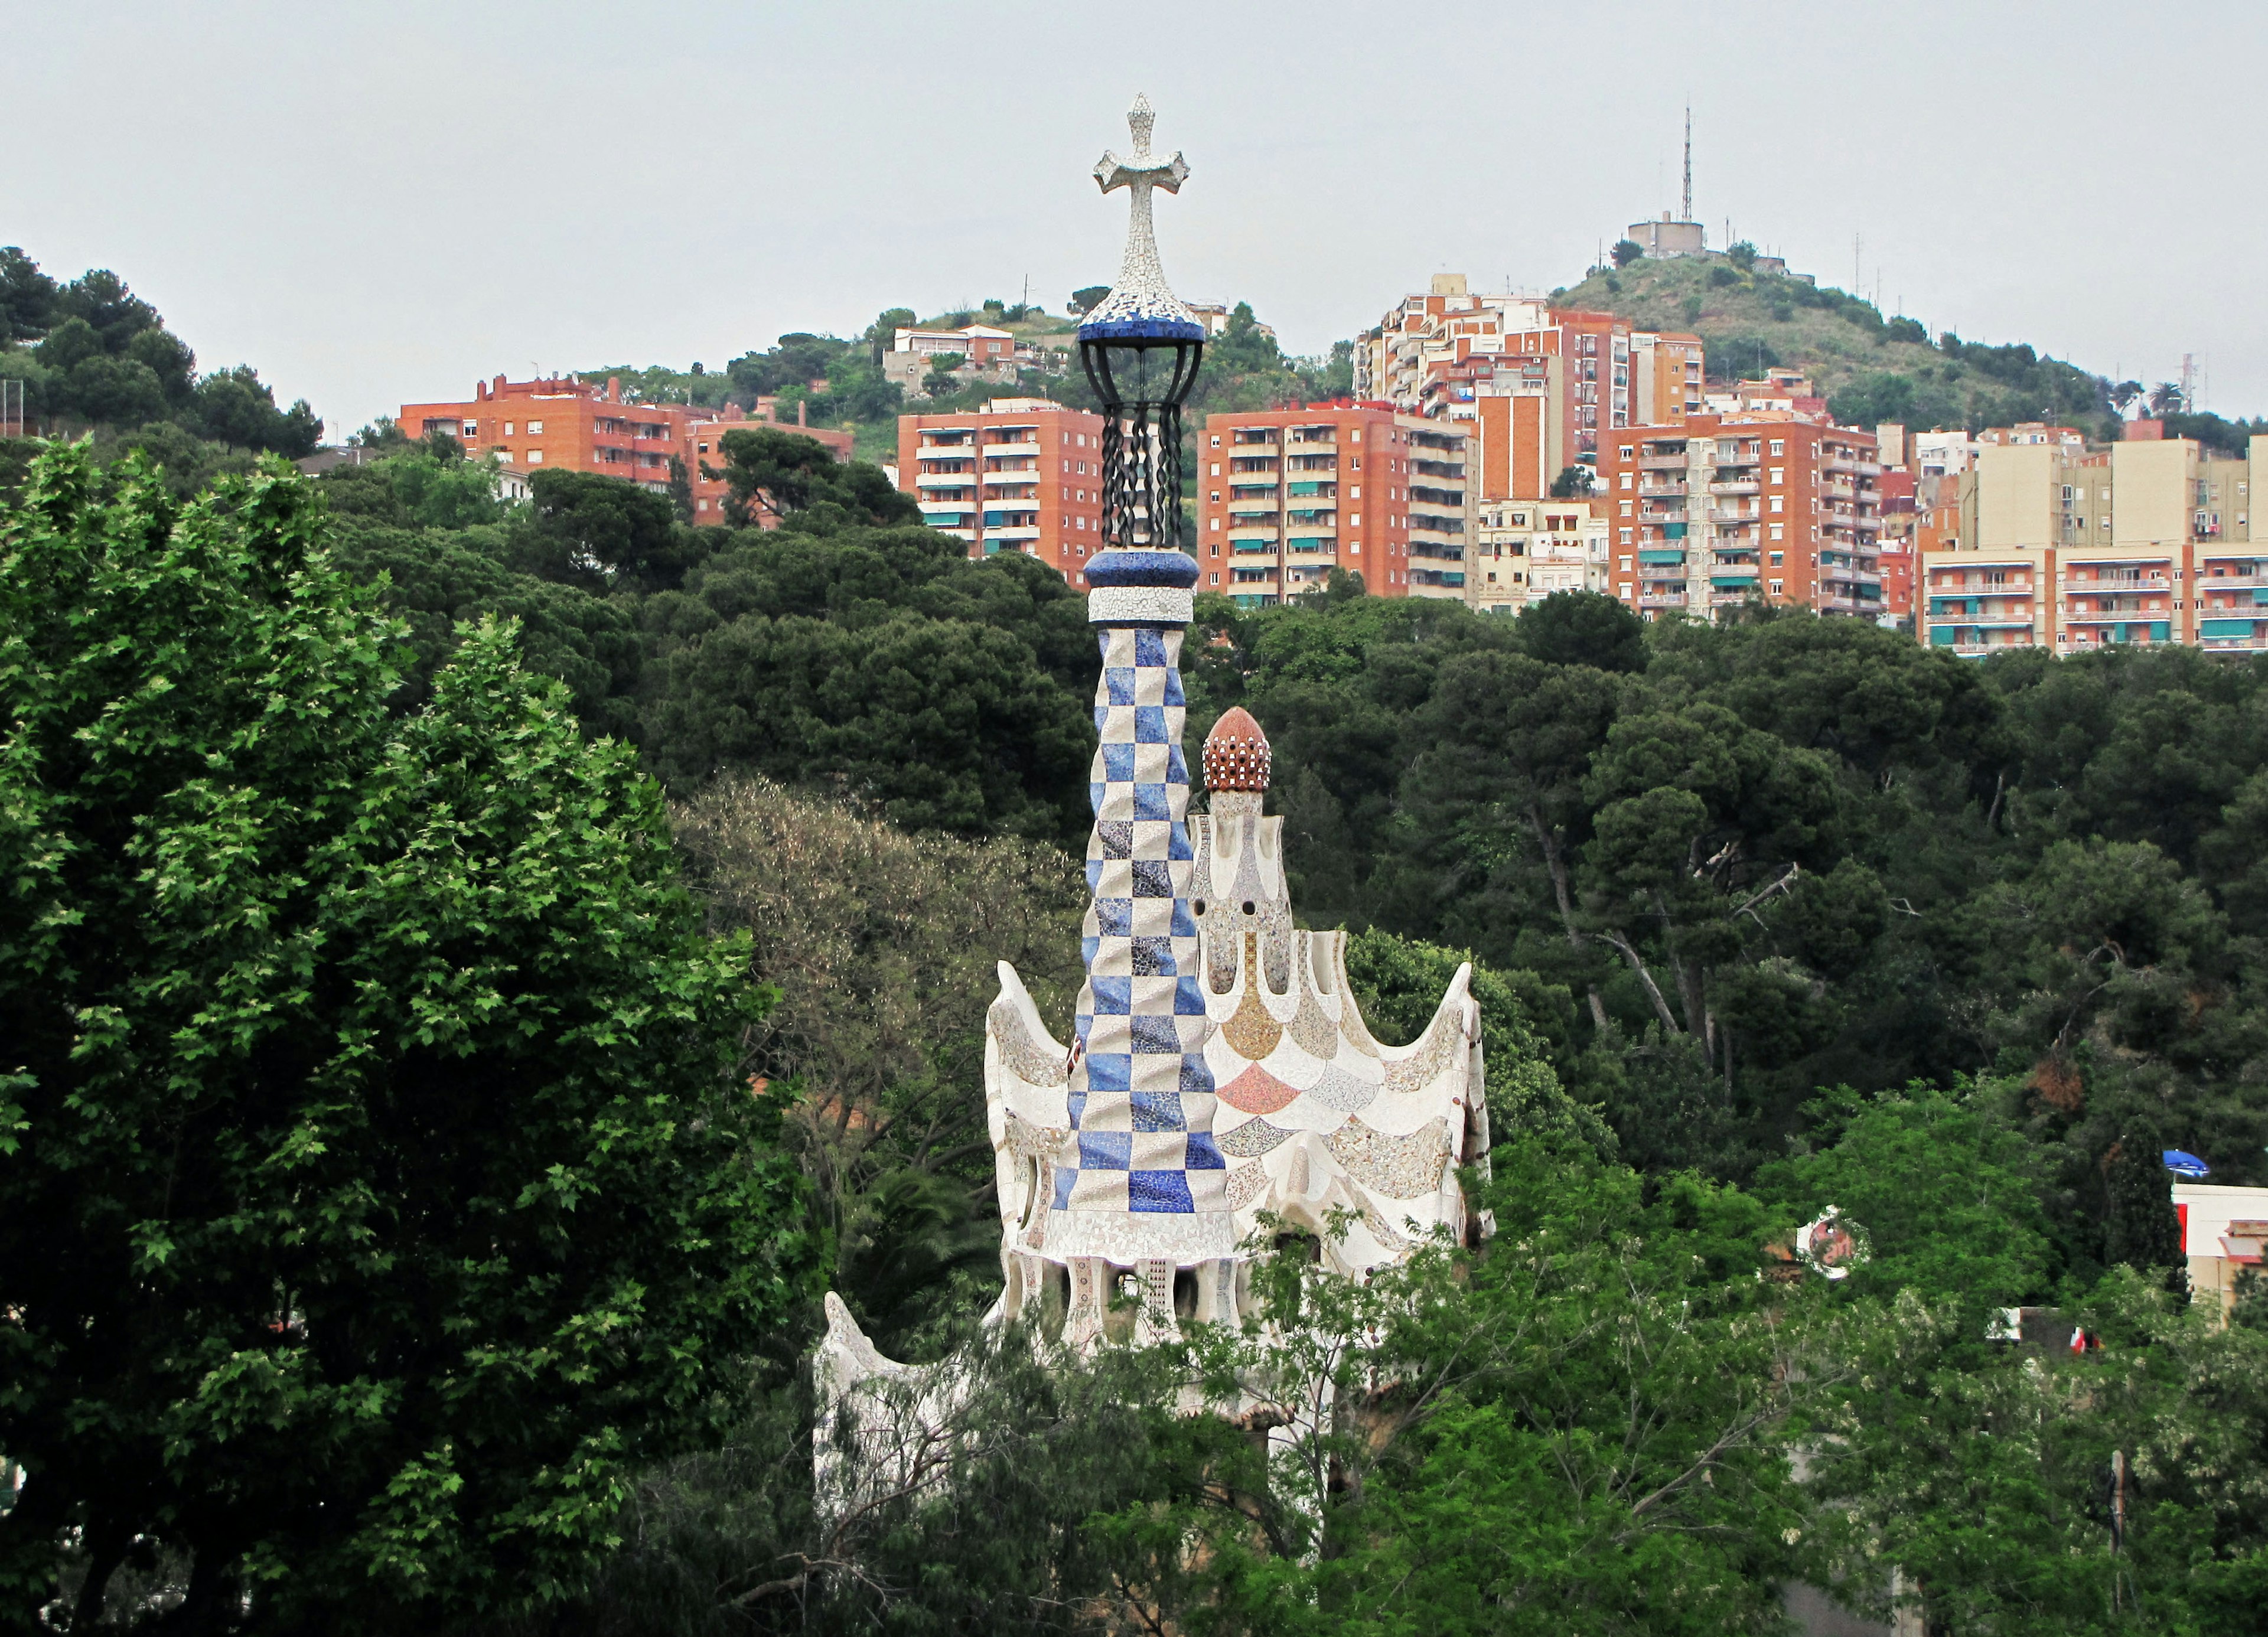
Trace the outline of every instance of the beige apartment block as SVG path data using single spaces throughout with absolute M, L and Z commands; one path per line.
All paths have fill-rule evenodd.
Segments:
M 1515 615 L 1527 605 L 1562 591 L 1607 590 L 1611 527 L 1606 502 L 1573 500 L 1494 501 L 1482 505 L 1466 581 L 1468 604 L 1481 613 Z
M 2123 643 L 2179 642 L 2231 651 L 2268 652 L 2268 554 L 2254 555 L 2251 482 L 2268 456 L 2268 437 L 2250 439 L 2245 460 L 2217 457 L 2191 440 L 2161 440 L 2144 432 L 2108 448 L 2088 446 L 2066 428 L 2017 428 L 1981 435 L 1973 469 L 1958 474 L 1958 530 L 1921 556 L 1917 631 L 1923 642 L 1968 656 L 2012 645 L 2036 645 L 2066 653 Z M 2007 575 L 2024 574 L 2023 597 L 2007 592 Z

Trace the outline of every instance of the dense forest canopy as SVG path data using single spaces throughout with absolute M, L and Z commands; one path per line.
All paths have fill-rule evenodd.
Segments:
M 1381 1039 L 1408 1039 L 1469 960 L 1487 1050 L 1494 1174 L 1469 1178 L 1497 1232 L 1357 1287 L 1321 1278 L 1296 1236 L 1256 1247 L 1258 1299 L 1298 1324 L 1080 1362 L 976 1325 L 999 1285 L 981 1061 L 996 958 L 1012 959 L 1060 1031 L 1076 991 L 1096 646 L 1078 594 L 1023 554 L 977 561 L 912 520 L 879 472 L 774 426 L 721 448 L 733 496 L 778 526 L 694 529 L 666 496 L 559 470 L 513 506 L 452 441 L 372 433 L 380 459 L 306 481 L 254 450 L 291 451 L 180 345 L 107 275 L 63 286 L 0 260 L 6 344 L 96 436 L 0 490 L 0 1454 L 29 1478 L 0 1499 L 0 1631 L 703 1633 L 1777 1631 L 1790 1583 L 1881 1617 L 1896 1593 L 1940 1633 L 2260 1632 L 2268 1598 L 2268 1299 L 2191 1310 L 2161 1149 L 2203 1155 L 2216 1182 L 2268 1182 L 2268 664 L 2174 647 L 1961 661 L 1872 626 L 1756 606 L 1727 623 L 1642 622 L 1609 598 L 1561 593 L 1507 620 L 1333 581 L 1283 608 L 1203 598 L 1185 654 L 1191 744 L 1234 704 L 1269 732 L 1296 913 L 1351 931 L 1348 974 Z M 824 1285 L 893 1355 L 954 1362 L 950 1424 L 925 1479 L 839 1516 L 814 1509 L 809 1353 Z M 853 342 L 812 336 L 640 393 L 803 396 L 823 422 L 886 424 L 877 341 L 902 309 Z M 1240 306 L 1192 412 L 1326 394 L 1346 362 L 1287 360 Z M 1804 1273 L 1792 1231 L 1837 1206 L 1869 1252 L 1845 1281 Z M 129 432 L 66 395 L 141 376 L 158 380 L 163 414 Z M 1260 1426 L 1182 1413 L 1231 1382 L 1286 1385 Z M 2029 393 L 2043 360 L 1927 349 Z M 1321 1382 L 1338 1408 L 1304 1418 L 1287 1386 Z

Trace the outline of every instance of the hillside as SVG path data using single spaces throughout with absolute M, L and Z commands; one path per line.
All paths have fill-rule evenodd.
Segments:
M 296 458 L 313 452 L 323 426 L 305 399 L 281 409 L 272 389 L 248 363 L 199 373 L 197 355 L 124 280 L 107 269 L 92 269 L 66 283 L 55 279 L 18 246 L 0 246 L 0 377 L 18 394 L 27 434 L 65 438 L 92 435 L 98 458 L 107 460 L 138 448 L 163 465 L 178 492 L 191 493 L 220 473 L 247 468 L 259 453 L 272 451 Z M 0 444 L 0 488 L 14 484 L 29 459 L 29 445 L 11 438 Z
M 743 354 L 713 372 L 699 363 L 682 371 L 670 366 L 607 366 L 582 371 L 585 378 L 618 378 L 637 400 L 716 406 L 730 400 L 751 407 L 758 396 L 777 397 L 782 420 L 794 420 L 799 404 L 812 425 L 853 429 L 860 459 L 895 459 L 897 415 L 907 410 L 931 413 L 976 409 L 993 396 L 1043 395 L 1078 407 L 1094 407 L 1093 393 L 1075 364 L 1061 374 L 1025 373 L 1014 385 L 972 379 L 957 392 L 909 400 L 881 375 L 880 355 L 895 328 L 917 323 L 911 309 L 885 310 L 860 335 L 846 338 L 801 333 L 784 334 L 770 349 Z M 1248 304 L 1239 303 L 1225 332 L 1212 340 L 1184 417 L 1194 427 L 1209 413 L 1266 407 L 1342 395 L 1351 390 L 1351 349 L 1342 341 L 1326 357 L 1305 358 L 1285 356 L 1273 337 L 1259 327 Z M 1062 334 L 1076 328 L 1076 321 L 1030 308 L 993 308 L 943 313 L 918 321 L 924 327 L 958 328 L 973 322 L 1007 329 L 1022 340 Z
M 1883 315 L 1861 297 L 1749 267 L 1752 254 L 1668 261 L 1639 260 L 1621 269 L 1596 269 L 1581 283 L 1553 293 L 1556 303 L 1616 313 L 1646 327 L 1697 332 L 1706 343 L 1711 381 L 1728 381 L 1777 363 L 1804 368 L 1828 399 L 1837 421 L 1863 425 L 1893 420 L 1918 427 L 2003 425 L 2030 419 L 2076 425 L 2106 439 L 2113 435 L 2112 382 L 2021 344 L 1991 346 L 1964 341 L 1948 333 L 1934 341 L 1918 320 Z

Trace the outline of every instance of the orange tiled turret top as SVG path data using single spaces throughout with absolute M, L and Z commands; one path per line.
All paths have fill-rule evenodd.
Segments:
M 1265 791 L 1270 782 L 1271 753 L 1269 742 L 1255 719 L 1240 705 L 1224 713 L 1208 736 L 1201 752 L 1205 787 L 1211 791 Z

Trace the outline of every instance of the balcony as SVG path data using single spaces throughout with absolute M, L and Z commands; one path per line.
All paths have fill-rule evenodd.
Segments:
M 1684 450 L 1681 449 L 1674 452 L 1656 454 L 1653 453 L 1641 454 L 1636 464 L 1642 470 L 1684 470 L 1689 464 Z
M 1681 591 L 1674 593 L 1650 593 L 1639 595 L 1638 600 L 1641 608 L 1657 608 L 1663 609 L 1685 607 L 1689 602 L 1686 594 Z
M 1713 496 L 1754 496 L 1760 493 L 1761 484 L 1755 479 L 1735 479 L 1722 481 L 1712 481 L 1708 486 L 1709 493 Z
M 1659 481 L 1649 482 L 1642 481 L 1637 487 L 1637 494 L 1643 498 L 1684 497 L 1689 492 L 1687 484 L 1683 481 L 1675 482 Z

